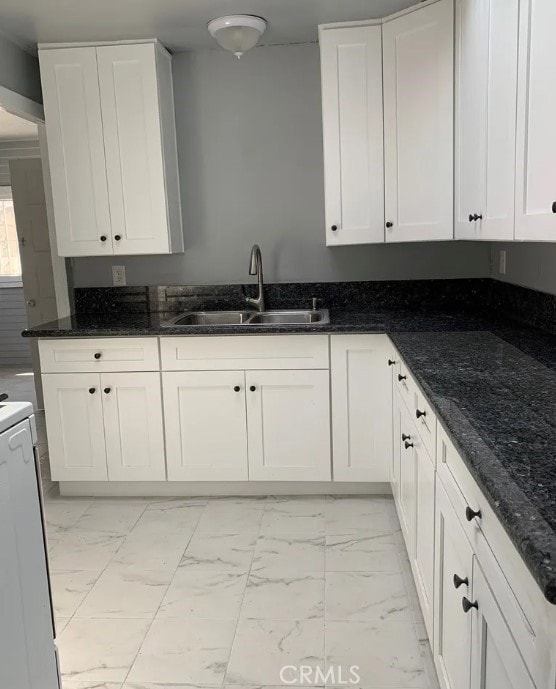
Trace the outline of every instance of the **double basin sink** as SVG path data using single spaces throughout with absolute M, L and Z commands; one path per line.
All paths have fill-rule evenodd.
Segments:
M 323 325 L 329 323 L 329 312 L 325 308 L 315 310 L 276 310 L 260 312 L 248 310 L 226 311 L 194 311 L 186 312 L 163 323 L 161 327 L 176 328 L 195 326 L 224 326 L 228 325 L 252 327 L 260 325 Z

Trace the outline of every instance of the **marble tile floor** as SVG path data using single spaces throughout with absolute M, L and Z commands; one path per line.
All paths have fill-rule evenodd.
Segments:
M 52 489 L 45 498 L 53 593 L 64 689 L 165 689 L 277 687 L 292 681 L 292 667 L 281 677 L 282 666 L 310 666 L 312 685 L 336 687 L 344 682 L 350 666 L 358 666 L 359 681 L 352 685 L 366 689 L 438 689 L 431 653 L 392 500 L 386 497 L 330 497 L 200 498 L 169 499 L 125 498 L 108 499 L 62 498 Z
M 32 403 L 35 409 L 37 408 L 37 402 L 34 381 L 34 376 L 31 366 L 21 367 L 2 367 L 0 369 L 0 392 L 8 393 L 10 401 L 28 401 Z

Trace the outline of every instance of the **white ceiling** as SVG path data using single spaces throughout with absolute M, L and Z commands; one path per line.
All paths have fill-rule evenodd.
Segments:
M 38 139 L 38 134 L 37 125 L 5 111 L 0 108 L 0 141 L 5 141 L 27 139 Z
M 175 51 L 214 48 L 215 44 L 205 28 L 209 19 L 228 14 L 244 13 L 263 16 L 270 24 L 260 44 L 267 45 L 317 41 L 317 24 L 329 22 L 378 18 L 415 4 L 417 0 L 0 0 L 0 25 L 4 32 L 26 43 L 110 40 L 157 37 L 169 48 Z

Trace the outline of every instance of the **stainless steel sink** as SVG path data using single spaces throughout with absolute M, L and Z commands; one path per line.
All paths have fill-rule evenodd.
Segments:
M 314 310 L 293 310 L 280 310 L 259 312 L 253 311 L 193 311 L 182 314 L 162 323 L 162 327 L 175 328 L 204 325 L 209 326 L 243 325 L 247 327 L 261 325 L 297 325 L 326 324 L 330 322 L 328 309 Z
M 205 325 L 240 325 L 246 323 L 253 315 L 254 311 L 201 311 L 197 312 L 188 312 L 163 323 L 163 327 L 175 327 Z
M 249 320 L 248 325 L 297 325 L 324 324 L 329 323 L 329 315 L 328 310 L 320 309 L 322 310 L 280 310 L 257 313 Z

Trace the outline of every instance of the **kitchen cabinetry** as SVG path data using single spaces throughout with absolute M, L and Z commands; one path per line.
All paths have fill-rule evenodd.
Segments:
M 491 240 L 513 239 L 514 222 L 515 147 L 516 125 L 518 21 L 519 0 L 456 0 L 456 91 L 455 234 L 457 239 L 472 239 Z
M 519 240 L 533 240 L 556 241 L 556 167 L 554 163 L 556 156 L 556 95 L 553 88 L 554 68 L 556 61 L 556 46 L 553 29 L 556 23 L 556 3 L 551 0 L 520 0 L 517 122 L 517 145 L 515 227 L 515 238 Z
M 382 34 L 380 25 L 335 28 L 322 27 L 319 32 L 321 56 L 325 192 L 326 243 L 330 246 L 384 242 L 383 113 L 382 88 Z
M 160 377 L 158 373 L 133 372 L 129 373 L 94 373 L 42 374 L 52 479 L 63 481 L 108 480 L 115 481 L 156 481 L 165 479 L 164 446 Z
M 386 242 L 398 242 L 453 239 L 453 0 L 441 0 L 384 22 L 383 27 L 385 201 Z
M 41 45 L 39 51 L 54 206 L 58 252 L 62 256 L 84 256 L 142 254 L 164 254 L 183 251 L 183 247 L 170 55 L 157 41 L 136 44 L 57 46 Z
M 331 389 L 334 477 L 335 481 L 356 481 L 389 482 L 392 457 L 392 423 L 391 419 L 392 397 L 392 366 L 387 365 L 392 356 L 392 348 L 386 335 L 338 335 L 331 338 Z

